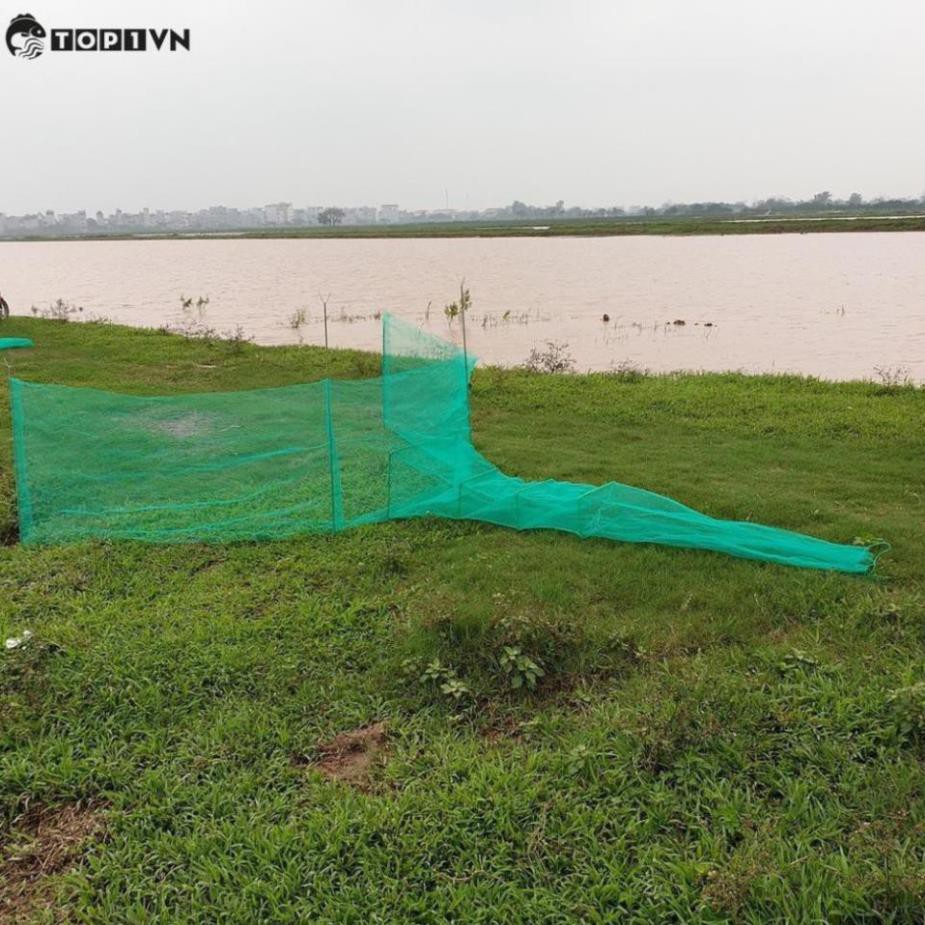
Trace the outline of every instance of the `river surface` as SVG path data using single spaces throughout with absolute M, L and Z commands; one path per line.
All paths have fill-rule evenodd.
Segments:
M 327 300 L 329 345 L 379 349 L 381 312 L 391 312 L 433 333 L 460 341 L 460 322 L 448 323 L 443 307 L 457 297 L 463 277 L 473 299 L 466 326 L 470 351 L 486 363 L 516 365 L 556 342 L 581 372 L 633 366 L 657 371 L 692 370 L 805 373 L 831 379 L 907 378 L 925 383 L 925 233 L 839 233 L 678 237 L 380 239 L 376 240 L 212 239 L 0 243 L 0 289 L 16 315 L 46 311 L 58 298 L 83 309 L 76 317 L 100 317 L 132 325 L 242 332 L 260 344 L 324 343 L 323 300 Z M 185 310 L 180 297 L 193 300 Z

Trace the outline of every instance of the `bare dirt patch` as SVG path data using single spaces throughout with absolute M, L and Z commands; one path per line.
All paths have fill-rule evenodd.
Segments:
M 311 767 L 330 780 L 340 781 L 367 793 L 371 788 L 371 778 L 375 767 L 383 765 L 386 759 L 387 734 L 386 723 L 379 722 L 341 733 L 329 741 L 317 746 L 318 757 L 310 763 Z
M 498 746 L 507 743 L 521 744 L 524 740 L 524 725 L 510 714 L 493 715 L 490 707 L 486 712 L 488 718 L 486 723 L 482 725 L 480 730 L 484 740 L 489 746 Z
M 0 546 L 5 547 L 11 547 L 17 545 L 19 541 L 19 525 L 17 520 L 11 516 L 9 519 L 0 516 Z
M 65 872 L 77 864 L 84 846 L 103 832 L 105 826 L 102 808 L 77 803 L 59 807 L 33 808 L 15 820 L 10 831 L 4 834 L 0 843 L 0 922 L 11 923 L 25 921 L 43 906 L 51 910 L 52 898 L 47 877 Z M 54 911 L 53 921 L 64 920 Z

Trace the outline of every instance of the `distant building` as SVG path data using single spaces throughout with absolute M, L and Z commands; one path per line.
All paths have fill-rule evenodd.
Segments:
M 394 224 L 400 220 L 400 212 L 398 204 L 384 204 L 379 207 L 378 214 L 378 222 L 385 224 Z
M 375 224 L 377 220 L 377 209 L 370 207 L 355 207 L 346 209 L 343 223 L 353 225 L 366 225 Z
M 66 232 L 75 234 L 82 233 L 88 230 L 88 219 L 85 211 L 82 210 L 74 213 L 62 214 L 59 218 L 59 227 Z
M 291 203 L 280 202 L 280 203 L 265 205 L 263 211 L 265 224 L 274 226 L 287 225 L 291 224 L 293 220 L 293 212 Z

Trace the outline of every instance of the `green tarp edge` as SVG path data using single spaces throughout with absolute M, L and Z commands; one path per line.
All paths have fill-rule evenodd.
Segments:
M 22 348 L 29 348 L 34 347 L 33 341 L 27 338 L 20 338 L 12 337 L 10 338 L 0 338 L 0 350 Z

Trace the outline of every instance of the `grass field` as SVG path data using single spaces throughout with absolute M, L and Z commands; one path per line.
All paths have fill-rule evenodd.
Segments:
M 887 231 L 925 231 L 925 215 L 909 215 L 895 216 L 860 214 L 854 215 L 783 216 L 742 220 L 719 217 L 591 218 L 431 222 L 353 226 L 270 227 L 216 232 L 192 232 L 137 233 L 69 236 L 40 235 L 17 238 L 27 240 L 190 238 L 195 237 L 250 238 L 398 238 L 604 236 L 667 235 L 678 236 Z
M 793 377 L 592 375 L 554 376 L 489 369 L 476 372 L 472 392 L 474 438 L 480 450 L 513 474 L 601 482 L 614 478 L 665 493 L 714 515 L 748 518 L 841 541 L 885 537 L 894 545 L 870 579 L 789 569 L 709 554 L 447 522 L 412 522 L 267 544 L 159 547 L 131 544 L 28 548 L 17 545 L 6 394 L 0 395 L 0 638 L 34 635 L 18 648 L 0 651 L 0 919 L 113 923 L 754 923 L 923 922 L 925 900 L 925 389 L 826 383 Z M 354 352 L 207 343 L 111 326 L 14 318 L 0 325 L 2 336 L 32 336 L 39 349 L 7 354 L 20 377 L 146 393 L 232 389 L 378 374 L 378 358 Z

